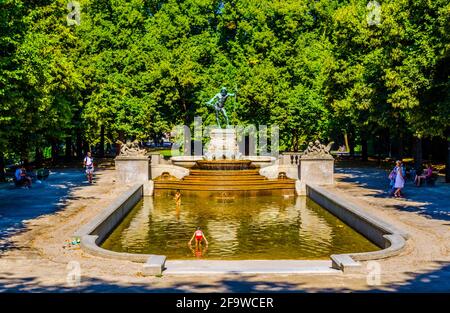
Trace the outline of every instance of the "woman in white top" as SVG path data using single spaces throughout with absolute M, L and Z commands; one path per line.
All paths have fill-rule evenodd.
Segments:
M 93 158 L 91 156 L 91 152 L 87 152 L 87 156 L 84 158 L 84 162 L 85 172 L 88 179 L 89 183 L 92 183 L 92 179 L 94 168 Z
M 394 186 L 395 190 L 394 195 L 396 197 L 402 197 L 401 191 L 404 187 L 405 180 L 403 174 L 402 163 L 401 161 L 397 161 L 396 163 L 396 167 L 394 168 L 395 176 L 395 182 Z

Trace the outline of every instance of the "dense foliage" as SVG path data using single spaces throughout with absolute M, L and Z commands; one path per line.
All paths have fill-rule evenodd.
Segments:
M 195 116 L 200 116 L 208 124 L 214 123 L 214 112 L 204 104 L 224 85 L 237 94 L 237 99 L 229 102 L 232 124 L 279 125 L 282 149 L 300 149 L 308 140 L 319 138 L 326 141 L 347 132 L 352 140 L 366 138 L 385 129 L 396 136 L 410 135 L 419 138 L 445 136 L 450 124 L 450 2 L 446 0 L 403 0 L 381 1 L 380 23 L 369 23 L 366 0 L 99 0 L 79 0 L 81 11 L 81 25 L 67 25 L 67 0 L 0 0 L 0 158 L 14 154 L 24 159 L 41 156 L 45 147 L 52 146 L 54 154 L 65 145 L 67 155 L 80 154 L 83 147 L 100 146 L 101 152 L 106 144 L 129 138 L 144 140 L 153 138 L 179 124 L 191 125 Z

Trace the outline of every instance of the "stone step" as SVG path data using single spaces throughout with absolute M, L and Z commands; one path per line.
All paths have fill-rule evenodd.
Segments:
M 229 170 L 225 171 L 221 170 L 203 170 L 191 169 L 190 171 L 190 175 L 193 176 L 235 176 L 240 175 L 238 176 L 245 175 L 259 176 L 259 170 L 257 169 L 245 170 Z
M 261 190 L 276 190 L 281 189 L 294 190 L 295 184 L 275 184 L 277 183 L 269 184 L 246 185 L 244 190 L 241 185 L 208 185 L 202 184 L 194 185 L 174 183 L 155 183 L 155 190 L 167 189 L 174 190 L 178 189 L 183 190 L 209 191 L 238 191 Z
M 244 175 L 242 176 L 227 176 L 223 177 L 215 176 L 207 177 L 207 178 L 200 176 L 187 176 L 183 178 L 183 181 L 201 181 L 205 182 L 206 180 L 209 181 L 215 181 L 213 182 L 220 181 L 225 181 L 223 180 L 232 181 L 240 180 L 243 181 L 266 181 L 267 179 L 266 177 L 260 176 L 248 176 Z
M 155 186 L 159 186 L 164 184 L 177 185 L 205 185 L 210 186 L 208 185 L 225 186 L 244 186 L 248 185 L 251 186 L 255 186 L 262 185 L 260 186 L 271 185 L 294 185 L 296 181 L 288 179 L 282 180 L 263 180 L 259 181 L 259 180 L 255 181 L 245 180 L 223 180 L 216 182 L 212 183 L 211 181 L 200 180 L 196 181 L 187 180 L 175 181 L 155 181 Z

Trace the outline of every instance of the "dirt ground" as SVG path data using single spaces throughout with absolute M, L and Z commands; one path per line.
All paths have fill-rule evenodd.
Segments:
M 105 169 L 97 173 L 96 184 L 81 186 L 73 189 L 63 208 L 56 213 L 46 215 L 27 221 L 25 230 L 10 238 L 12 245 L 0 255 L 0 292 L 194 292 L 338 292 L 365 291 L 432 292 L 439 291 L 450 292 L 450 220 L 443 218 L 435 218 L 424 215 L 418 208 L 423 207 L 424 203 L 409 200 L 388 198 L 377 190 L 348 179 L 349 173 L 336 173 L 337 184 L 330 188 L 346 198 L 358 204 L 370 213 L 409 233 L 410 237 L 405 250 L 398 256 L 372 263 L 363 263 L 364 273 L 358 274 L 314 275 L 310 274 L 294 275 L 253 275 L 179 276 L 145 277 L 141 276 L 142 264 L 94 257 L 83 252 L 79 249 L 69 249 L 63 247 L 77 229 L 97 214 L 127 187 L 115 182 L 114 169 Z M 79 268 L 81 276 L 79 285 L 73 280 L 74 274 Z M 379 265 L 380 275 L 375 275 Z

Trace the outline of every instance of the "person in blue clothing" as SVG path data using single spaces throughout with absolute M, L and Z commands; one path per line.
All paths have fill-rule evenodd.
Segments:
M 16 185 L 19 186 L 24 186 L 30 188 L 31 188 L 32 183 L 32 179 L 26 173 L 25 167 L 23 166 L 21 166 L 17 168 L 15 172 L 15 177 Z
M 390 193 L 395 197 L 403 197 L 402 193 L 402 189 L 404 188 L 405 181 L 405 177 L 406 173 L 401 161 L 397 159 L 396 164 L 394 168 L 390 173 L 389 177 L 390 181 L 390 188 L 391 192 Z

